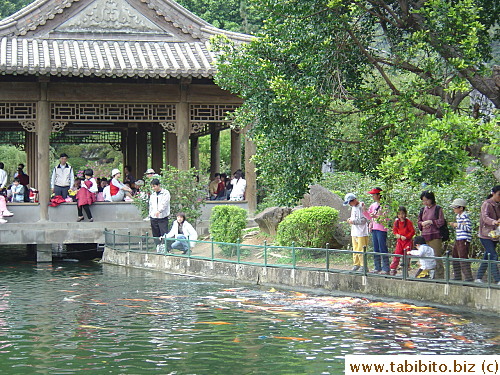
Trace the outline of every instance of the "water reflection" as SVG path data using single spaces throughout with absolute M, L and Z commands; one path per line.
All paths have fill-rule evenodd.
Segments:
M 424 306 L 373 301 L 356 297 L 312 295 L 305 293 L 238 285 L 113 266 L 90 264 L 58 264 L 50 265 L 0 265 L 0 359 L 2 374 L 45 373 L 71 374 L 84 370 L 94 374 L 130 374 L 157 373 L 198 374 L 341 373 L 343 369 L 343 356 L 347 354 L 487 354 L 500 353 L 496 321 L 484 316 L 476 317 Z

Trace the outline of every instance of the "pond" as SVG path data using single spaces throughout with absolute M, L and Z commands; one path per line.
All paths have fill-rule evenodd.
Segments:
M 430 307 L 341 295 L 321 295 L 242 284 L 221 283 L 209 280 L 94 263 L 71 263 L 37 264 L 30 262 L 0 263 L 0 366 L 2 374 L 71 374 L 83 371 L 90 374 L 332 374 L 343 373 L 345 354 L 500 354 L 497 318 Z

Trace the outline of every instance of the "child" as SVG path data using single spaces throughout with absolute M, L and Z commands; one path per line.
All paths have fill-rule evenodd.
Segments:
M 13 183 L 11 187 L 12 197 L 12 201 L 17 203 L 21 203 L 24 202 L 25 188 L 24 186 L 20 184 L 20 180 L 17 176 L 13 179 Z
M 344 199 L 344 206 L 351 205 L 351 216 L 347 221 L 351 226 L 351 233 L 353 248 L 353 262 L 354 266 L 352 271 L 363 271 L 368 272 L 368 270 L 364 270 L 362 266 L 362 252 L 365 251 L 368 243 L 368 221 L 363 213 L 364 209 L 364 203 L 357 200 L 356 196 L 352 193 L 347 193 Z
M 90 205 L 96 201 L 96 194 L 98 190 L 96 181 L 93 177 L 93 169 L 86 169 L 84 172 L 85 180 L 81 183 L 81 187 L 78 191 L 76 196 L 77 200 L 78 216 L 77 222 L 84 220 L 82 209 L 84 209 L 90 222 L 93 222 L 93 218 L 90 209 Z
M 398 208 L 397 218 L 394 223 L 393 228 L 393 233 L 397 240 L 395 249 L 394 254 L 400 255 L 404 254 L 405 249 L 410 249 L 413 247 L 413 243 L 412 239 L 415 234 L 415 230 L 413 224 L 407 217 L 407 210 L 403 205 Z M 394 276 L 397 272 L 398 267 L 401 259 L 400 257 L 394 257 L 392 262 L 390 266 L 390 275 Z
M 418 236 L 414 238 L 414 243 L 417 249 L 408 251 L 407 255 L 413 255 L 422 257 L 426 257 L 419 260 L 420 267 L 415 276 L 417 278 L 433 278 L 433 274 L 436 267 L 436 259 L 426 259 L 429 257 L 435 257 L 433 248 L 426 244 L 424 237 Z
M 468 215 L 466 211 L 467 201 L 459 198 L 454 200 L 451 205 L 451 207 L 456 215 L 456 221 L 449 224 L 456 229 L 456 238 L 452 252 L 452 258 L 459 258 L 468 259 L 468 256 L 470 248 L 472 226 Z M 471 268 L 471 264 L 467 262 L 452 260 L 454 277 L 453 280 L 462 280 L 462 273 L 465 281 L 469 282 L 473 281 Z

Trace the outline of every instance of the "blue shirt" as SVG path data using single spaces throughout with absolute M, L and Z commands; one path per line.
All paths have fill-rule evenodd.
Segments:
M 456 240 L 465 240 L 470 242 L 472 238 L 471 234 L 472 232 L 472 227 L 471 222 L 467 213 L 465 211 L 461 214 L 457 214 L 456 217 L 456 221 L 458 225 L 456 228 Z

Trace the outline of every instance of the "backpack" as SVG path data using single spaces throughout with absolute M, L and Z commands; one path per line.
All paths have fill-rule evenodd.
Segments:
M 444 219 L 444 225 L 438 228 L 439 230 L 442 241 L 445 242 L 449 240 L 450 238 L 450 234 L 448 226 L 446 219 Z M 436 205 L 435 215 L 435 219 L 439 219 L 439 210 L 443 210 L 440 206 Z M 419 217 L 421 220 L 423 213 L 424 207 L 422 207 L 420 213 Z

